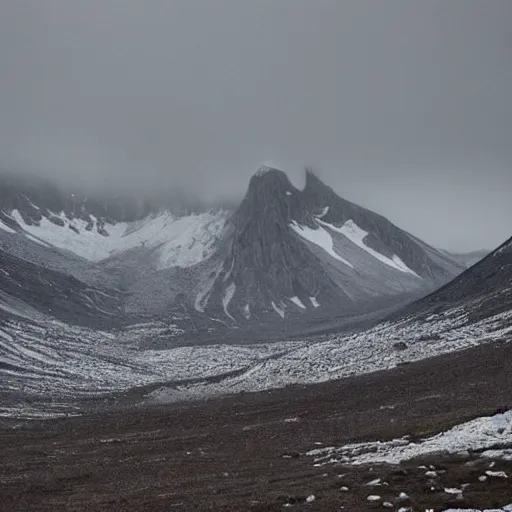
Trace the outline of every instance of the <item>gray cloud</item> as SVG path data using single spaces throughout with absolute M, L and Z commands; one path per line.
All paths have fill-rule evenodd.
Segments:
M 0 7 L 0 161 L 4 168 L 28 169 L 104 187 L 187 188 L 214 196 L 240 194 L 259 163 L 270 160 L 280 163 L 299 184 L 302 165 L 313 164 L 340 195 L 384 214 L 400 226 L 438 246 L 458 250 L 495 246 L 511 234 L 512 148 L 512 58 L 512 3 L 508 0 L 385 0 L 257 0 L 87 0 L 6 0 Z

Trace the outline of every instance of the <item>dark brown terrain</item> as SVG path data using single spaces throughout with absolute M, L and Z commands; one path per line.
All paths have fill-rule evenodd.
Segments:
M 510 478 L 490 478 L 484 483 L 477 479 L 491 463 L 475 454 L 448 457 L 440 455 L 395 466 L 350 467 L 334 464 L 316 468 L 305 452 L 319 446 L 340 445 L 352 441 L 426 436 L 481 415 L 492 414 L 499 408 L 512 405 L 512 344 L 500 342 L 441 357 L 401 366 L 394 370 L 312 386 L 297 386 L 277 391 L 238 395 L 209 401 L 154 407 L 125 407 L 75 418 L 27 422 L 3 421 L 0 432 L 0 509 L 5 512 L 70 511 L 272 511 L 288 510 L 349 511 L 384 510 L 382 503 L 367 502 L 367 495 L 377 494 L 394 504 L 393 510 L 409 506 L 413 511 L 442 510 L 447 506 L 493 508 L 512 503 L 512 462 L 497 461 L 493 470 L 504 470 Z M 456 487 L 466 483 L 464 499 L 458 500 L 443 491 L 444 487 Z M 419 466 L 433 464 L 440 473 L 432 483 Z M 379 476 L 390 485 L 373 488 L 364 485 Z M 411 499 L 402 502 L 396 501 L 399 492 L 406 492 Z M 312 503 L 305 502 L 309 495 L 316 496 Z

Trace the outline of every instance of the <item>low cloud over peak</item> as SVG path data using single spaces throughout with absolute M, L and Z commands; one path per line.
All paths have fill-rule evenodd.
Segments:
M 321 177 L 343 197 L 376 210 L 435 245 L 458 251 L 494 246 L 509 236 L 512 181 L 512 151 L 508 139 L 512 130 L 510 36 L 512 5 L 508 2 L 485 3 L 475 0 L 454 0 L 440 7 L 440 2 L 366 1 L 297 0 L 242 2 L 237 0 L 141 3 L 135 0 L 74 2 L 28 0 L 3 6 L 0 21 L 0 61 L 3 70 L 0 94 L 0 167 L 38 173 L 101 190 L 108 189 L 147 193 L 177 190 L 203 197 L 241 197 L 262 159 L 272 159 L 301 189 L 304 163 L 315 162 Z

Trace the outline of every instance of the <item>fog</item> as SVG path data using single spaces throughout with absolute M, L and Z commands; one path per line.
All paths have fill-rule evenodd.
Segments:
M 262 162 L 276 162 L 300 187 L 304 165 L 311 165 L 341 196 L 387 216 L 391 221 L 438 247 L 459 251 L 494 247 L 512 234 L 510 223 L 512 216 L 512 98 L 512 3 L 508 0 L 352 0 L 147 0 L 8 0 L 0 4 L 0 168 L 11 171 L 40 173 L 62 181 L 105 190 L 140 192 L 182 190 L 210 199 L 242 196 L 251 175 Z

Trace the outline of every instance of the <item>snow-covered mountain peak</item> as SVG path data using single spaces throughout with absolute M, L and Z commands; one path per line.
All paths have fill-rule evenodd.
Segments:
M 50 182 L 40 179 L 32 180 L 24 177 L 1 175 L 0 182 L 0 230 L 13 234 L 17 233 L 42 246 L 70 252 L 88 261 L 96 263 L 135 249 L 150 253 L 156 269 L 193 266 L 212 255 L 216 241 L 221 236 L 229 212 L 220 208 L 209 211 L 194 211 L 179 204 L 169 207 L 156 201 L 142 200 L 135 198 L 121 198 L 99 199 L 77 191 L 62 190 Z
M 98 219 L 92 215 L 87 221 L 80 218 L 69 219 L 63 212 L 43 218 L 35 224 L 26 223 L 19 211 L 14 209 L 12 216 L 18 224 L 34 241 L 71 252 L 92 262 L 98 262 L 127 251 L 139 248 L 157 252 L 158 258 L 157 268 L 186 267 L 199 263 L 212 253 L 215 241 L 221 234 L 227 216 L 225 212 L 195 214 L 185 216 L 177 216 L 165 211 L 131 222 L 122 222 L 100 225 Z
M 294 186 L 284 171 L 268 165 L 261 168 L 250 180 L 246 194 L 238 206 L 210 210 L 199 205 L 187 207 L 171 198 L 147 200 L 124 198 L 99 199 L 76 191 L 63 191 L 48 183 L 0 179 L 0 247 L 34 262 L 96 283 L 100 274 L 127 293 L 125 308 L 134 314 L 167 315 L 171 311 L 192 311 L 205 317 L 207 322 L 219 320 L 223 326 L 264 321 L 270 330 L 273 321 L 294 325 L 359 315 L 426 293 L 459 273 L 463 269 L 445 254 L 432 248 L 397 227 L 383 217 L 343 199 L 311 172 L 307 171 L 305 188 L 301 190 Z

